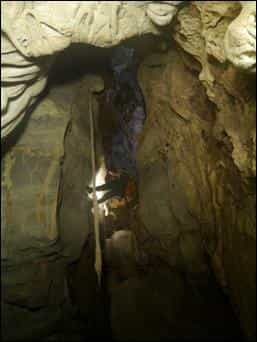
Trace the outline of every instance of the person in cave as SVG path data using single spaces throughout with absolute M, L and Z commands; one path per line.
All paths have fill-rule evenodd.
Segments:
M 109 172 L 109 177 L 108 181 L 104 184 L 96 187 L 96 191 L 108 191 L 102 198 L 98 200 L 98 204 L 100 204 L 114 197 L 125 198 L 126 196 L 126 187 L 127 187 L 130 180 L 130 178 L 128 174 L 124 173 L 117 173 Z M 92 190 L 90 187 L 88 190 L 89 194 L 90 192 L 91 194 Z
M 119 47 L 111 60 L 111 69 L 114 81 L 114 86 L 106 91 L 105 98 L 107 105 L 112 106 L 116 115 L 116 129 L 110 141 L 103 141 L 107 173 L 106 178 L 106 183 L 96 187 L 96 191 L 108 191 L 102 198 L 98 200 L 98 203 L 102 203 L 114 197 L 118 197 L 127 200 L 136 199 L 137 195 L 136 192 L 138 180 L 138 174 L 136 160 L 136 154 L 139 136 L 142 130 L 146 118 L 144 98 L 140 87 L 137 80 L 134 50 L 123 47 Z M 93 192 L 90 187 L 88 192 Z

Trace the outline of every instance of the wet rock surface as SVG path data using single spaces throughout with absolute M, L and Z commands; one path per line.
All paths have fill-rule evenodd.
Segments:
M 138 157 L 140 180 L 138 205 L 133 212 L 119 208 L 114 216 L 118 221 L 108 217 L 104 228 L 105 238 L 112 239 L 115 231 L 127 231 L 132 239 L 125 240 L 112 256 L 116 258 L 114 264 L 106 254 L 103 292 L 99 294 L 93 264 L 94 244 L 90 206 L 84 189 L 91 179 L 90 166 L 88 107 L 90 91 L 100 91 L 103 82 L 97 77 L 82 78 L 53 87 L 36 108 L 17 136 L 4 147 L 1 161 L 2 177 L 1 238 L 2 254 L 2 336 L 4 340 L 31 339 L 64 340 L 84 340 L 88 338 L 112 336 L 117 340 L 152 340 L 176 338 L 217 339 L 243 337 L 256 338 L 256 200 L 255 185 L 256 181 L 255 76 L 240 72 L 227 61 L 223 45 L 226 29 L 240 12 L 237 2 L 191 2 L 179 12 L 173 30 L 166 32 L 167 43 L 162 51 L 151 55 L 141 64 L 139 76 L 146 102 L 148 116 L 140 142 Z M 93 100 L 93 106 L 97 114 L 97 101 Z M 101 155 L 101 147 L 98 143 L 96 152 Z
M 178 15 L 178 22 L 172 33 L 176 41 L 169 52 L 152 55 L 143 62 L 139 75 L 146 101 L 148 115 L 138 154 L 138 162 L 140 166 L 140 188 L 139 219 L 141 226 L 135 230 L 139 240 L 144 241 L 148 255 L 156 254 L 172 266 L 183 270 L 191 279 L 204 279 L 208 273 L 209 265 L 214 271 L 217 281 L 229 297 L 246 335 L 250 338 L 256 337 L 255 319 L 256 315 L 256 226 L 255 205 L 256 201 L 255 188 L 255 115 L 256 111 L 255 78 L 248 74 L 240 73 L 223 59 L 219 57 L 224 46 L 219 43 L 237 8 L 237 4 L 215 2 L 215 11 L 210 10 L 213 6 L 196 2 L 184 8 Z M 219 20 L 218 26 L 212 26 L 207 20 L 207 13 L 210 20 Z M 233 10 L 229 10 L 228 6 L 233 6 Z
M 92 91 L 99 91 L 103 85 L 100 77 L 88 76 L 83 80 L 76 81 L 72 84 L 53 87 L 37 106 L 23 132 L 11 149 L 6 149 L 1 161 L 2 167 L 2 213 L 1 217 L 2 237 L 2 302 L 4 311 L 2 336 L 5 340 L 42 338 L 72 317 L 72 308 L 67 281 L 67 265 L 79 258 L 83 247 L 90 233 L 89 214 L 89 204 L 85 189 L 91 179 L 89 140 L 89 128 L 87 119 L 89 99 L 92 95 L 93 111 L 98 112 Z M 14 321 L 17 328 L 12 329 Z

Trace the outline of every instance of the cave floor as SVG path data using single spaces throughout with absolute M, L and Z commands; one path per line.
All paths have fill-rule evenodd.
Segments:
M 197 339 L 219 340 L 241 338 L 241 332 L 227 297 L 218 286 L 215 279 L 212 275 L 202 281 L 189 282 L 185 274 L 177 269 L 173 269 L 162 260 L 152 257 L 141 263 L 135 273 L 127 277 L 117 276 L 113 278 L 113 270 L 105 263 L 103 274 L 103 282 L 101 292 L 94 292 L 94 311 L 89 313 L 85 307 L 85 287 L 89 280 L 80 275 L 82 270 L 88 270 L 88 256 L 89 251 L 88 246 L 81 259 L 77 272 L 80 282 L 76 284 L 76 298 L 77 316 L 75 316 L 73 336 L 66 334 L 63 340 L 71 340 L 86 341 L 96 337 L 100 338 L 125 341 L 129 340 L 140 341 L 174 340 L 178 339 L 193 340 Z M 104 219 L 104 238 L 110 238 L 114 232 L 123 229 L 131 230 L 135 229 L 137 208 L 129 209 L 121 206 L 112 210 L 115 212 Z

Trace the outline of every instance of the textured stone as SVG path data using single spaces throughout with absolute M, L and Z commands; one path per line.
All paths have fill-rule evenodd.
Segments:
M 138 218 L 148 238 L 146 250 L 152 257 L 159 257 L 171 267 L 196 280 L 193 284 L 192 292 L 196 291 L 198 283 L 208 278 L 209 272 L 206 266 L 208 255 L 218 282 L 226 290 L 247 337 L 256 338 L 256 218 L 255 214 L 256 150 L 256 104 L 254 75 L 240 72 L 236 69 L 255 73 L 256 45 L 254 31 L 255 2 L 218 1 L 188 1 L 178 14 L 174 27 L 169 31 L 173 49 L 150 57 L 142 64 L 139 75 L 145 95 L 148 117 L 141 140 L 138 156 L 140 172 L 140 202 Z M 66 264 L 77 260 L 90 232 L 88 199 L 83 194 L 83 190 L 90 180 L 88 106 L 91 93 L 100 91 L 104 87 L 100 78 L 90 77 L 52 90 L 31 115 L 27 111 L 44 89 L 49 69 L 56 54 L 75 42 L 88 43 L 102 47 L 111 46 L 138 34 L 148 33 L 161 34 L 158 26 L 166 25 L 172 18 L 179 2 L 110 2 L 75 2 L 63 7 L 63 11 L 50 11 L 48 6 L 60 6 L 60 2 L 2 2 L 2 49 L 1 54 L 3 90 L 1 94 L 2 136 L 6 136 L 17 126 L 15 142 L 10 141 L 11 149 L 3 143 L 4 153 L 1 162 L 2 176 L 1 233 L 3 286 L 2 293 L 5 339 L 44 337 L 62 320 L 64 303 L 69 302 L 66 280 Z M 179 337 L 185 337 L 185 321 L 193 322 L 188 335 L 204 336 L 203 325 L 205 313 L 211 312 L 210 307 L 199 309 L 200 315 L 195 319 L 196 308 L 208 298 L 216 298 L 211 292 L 205 297 L 202 288 L 196 300 L 178 273 L 167 273 L 163 276 L 155 275 L 146 279 L 130 279 L 112 291 L 112 323 L 115 336 L 158 337 L 175 336 L 175 327 Z M 94 304 L 96 285 L 92 264 L 87 266 L 78 296 L 83 314 L 88 317 Z M 209 322 L 216 322 L 223 311 L 219 305 Z M 136 330 L 144 325 L 147 318 L 149 330 Z M 136 303 L 140 307 L 139 316 L 135 315 Z M 97 152 L 101 157 L 101 146 L 97 144 Z M 126 323 L 132 319 L 134 330 Z M 93 105 L 97 116 L 97 104 L 93 99 Z M 79 272 L 76 279 L 77 287 L 80 280 Z M 135 231 L 140 241 L 140 229 Z M 28 121 L 22 120 L 26 112 Z
M 180 10 L 177 17 L 177 21 L 171 33 L 176 43 L 169 52 L 151 56 L 142 64 L 139 74 L 146 101 L 148 116 L 138 152 L 138 159 L 140 170 L 140 200 L 139 217 L 146 232 L 155 238 L 151 247 L 150 237 L 146 250 L 151 251 L 160 256 L 173 266 L 184 270 L 197 278 L 201 274 L 202 280 L 208 273 L 205 254 L 209 255 L 218 283 L 229 292 L 230 300 L 239 318 L 245 334 L 250 338 L 254 338 L 256 334 L 255 320 L 256 316 L 256 216 L 255 212 L 256 152 L 256 115 L 255 78 L 248 74 L 239 72 L 227 62 L 227 55 L 224 49 L 224 40 L 227 29 L 241 11 L 240 3 L 232 2 L 200 2 L 196 1 Z M 179 236 L 180 250 L 172 248 L 178 241 L 175 236 Z M 160 217 L 169 217 L 168 224 L 161 221 Z M 163 216 L 163 205 L 167 207 L 167 215 Z
M 256 1 L 240 1 L 242 8 L 241 12 L 237 18 L 230 24 L 226 33 L 225 40 L 225 49 L 227 57 L 233 64 L 236 67 L 247 71 L 252 73 L 256 73 Z
M 213 339 L 221 339 L 235 336 L 240 337 L 237 330 L 232 334 L 230 330 L 235 322 L 230 316 L 227 308 L 222 301 L 220 294 L 215 288 L 209 287 L 207 291 L 200 288 L 194 292 L 181 275 L 164 267 L 160 267 L 143 276 L 135 278 L 131 278 L 123 282 L 112 291 L 111 296 L 111 320 L 113 336 L 116 340 L 123 341 L 146 341 L 188 339 L 208 339 L 211 335 Z M 223 326 L 225 320 L 227 326 Z M 218 312 L 220 316 L 218 319 L 217 314 Z
M 55 54 L 67 48 L 73 43 L 89 44 L 100 47 L 108 47 L 116 45 L 129 38 L 151 33 L 157 35 L 161 33 L 159 27 L 168 25 L 176 14 L 179 6 L 184 1 L 132 2 L 123 1 L 115 2 L 75 2 L 68 4 L 64 1 L 56 3 L 51 1 L 13 2 L 3 1 L 1 35 L 3 43 L 3 48 L 1 52 L 2 78 L 4 82 L 1 98 L 1 135 L 4 139 L 22 120 L 28 110 L 45 87 L 48 72 Z M 230 18 L 233 14 L 233 6 L 228 2 L 207 1 L 197 2 L 188 6 L 189 10 L 181 11 L 178 21 L 180 26 L 175 39 L 182 40 L 186 49 L 185 40 L 190 40 L 193 45 L 194 54 L 201 60 L 203 67 L 201 77 L 207 84 L 211 84 L 214 80 L 206 64 L 208 55 L 213 56 L 223 63 L 227 58 L 239 69 L 255 72 L 256 66 L 256 5 L 253 1 L 241 2 L 242 10 L 238 17 L 231 23 Z M 195 10 L 201 13 L 202 20 L 196 19 Z M 231 2 L 235 4 L 240 6 L 240 2 Z
M 20 263 L 23 259 L 28 257 L 33 259 L 37 255 L 49 253 L 48 248 L 54 251 L 58 250 L 57 241 L 59 237 L 56 214 L 60 177 L 60 164 L 64 155 L 63 139 L 66 131 L 69 119 L 69 113 L 56 105 L 51 99 L 45 98 L 35 110 L 32 117 L 24 131 L 14 147 L 6 154 L 2 160 L 3 165 L 2 182 L 3 187 L 4 205 L 3 209 L 4 213 L 2 224 L 6 231 L 4 235 L 4 246 L 2 254 L 6 262 L 15 262 Z M 28 250 L 32 251 L 28 255 Z
M 102 78 L 88 75 L 85 79 L 80 79 L 68 87 L 65 85 L 54 87 L 36 108 L 22 133 L 17 139 L 15 146 L 9 149 L 4 145 L 2 161 L 2 213 L 1 217 L 2 239 L 2 300 L 4 308 L 3 335 L 4 339 L 32 339 L 46 336 L 52 332 L 63 319 L 69 317 L 69 297 L 67 285 L 67 264 L 77 260 L 90 233 L 90 224 L 89 219 L 90 209 L 85 187 L 91 182 L 88 106 L 91 100 L 97 121 L 98 113 L 97 103 L 94 98 L 94 93 L 103 90 Z M 100 145 L 97 141 L 97 152 L 101 155 Z M 17 324 L 16 330 L 12 332 L 14 320 Z M 67 311 L 62 305 L 68 305 Z
M 94 97 L 94 93 L 104 90 L 103 80 L 98 76 L 88 75 L 81 80 L 79 86 L 74 94 L 74 98 L 71 107 L 71 122 L 66 134 L 64 146 L 65 152 L 65 157 L 63 162 L 61 183 L 60 186 L 60 200 L 58 212 L 59 216 L 60 241 L 62 246 L 62 254 L 70 259 L 74 259 L 78 258 L 89 233 L 89 224 L 90 204 L 87 197 L 86 188 L 90 183 L 92 179 L 90 145 L 89 108 L 91 102 L 93 111 L 96 121 L 96 151 L 99 158 L 98 166 L 102 155 L 101 144 L 99 144 L 99 133 L 97 124 L 98 120 L 98 105 Z
M 162 26 L 170 23 L 177 11 L 177 7 L 183 1 L 161 1 L 157 3 L 141 2 L 112 1 L 107 3 L 102 1 L 81 2 L 77 1 L 72 3 L 65 1 L 60 2 L 46 1 L 29 1 L 15 2 L 3 1 L 1 13 L 1 40 L 3 47 L 1 51 L 2 83 L 1 100 L 1 138 L 5 137 L 12 132 L 17 125 L 21 123 L 29 109 L 45 86 L 49 69 L 57 53 L 67 48 L 73 43 L 89 44 L 100 47 L 108 47 L 116 45 L 129 38 L 139 35 L 151 33 L 156 35 L 161 34 L 158 25 Z

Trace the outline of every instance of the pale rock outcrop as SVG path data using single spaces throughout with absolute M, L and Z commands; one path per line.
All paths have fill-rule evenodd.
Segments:
M 243 70 L 254 73 L 256 72 L 256 1 L 240 1 L 242 8 L 242 10 L 238 17 L 230 24 L 226 33 L 225 40 L 225 49 L 227 57 L 234 65 L 236 67 Z
M 107 3 L 103 1 L 75 1 L 71 2 L 63 1 L 3 1 L 1 12 L 2 25 L 1 30 L 1 39 L 3 46 L 1 53 L 2 78 L 1 113 L 1 137 L 6 137 L 22 120 L 29 108 L 43 90 L 47 80 L 47 76 L 53 55 L 65 49 L 73 43 L 89 44 L 100 47 L 109 47 L 117 44 L 128 38 L 149 33 L 160 34 L 158 27 L 169 24 L 177 11 L 177 6 L 183 1 L 162 1 L 152 4 L 148 2 L 140 2 L 112 1 Z
M 2 119 L 1 130 L 2 137 L 7 136 L 21 121 L 28 109 L 44 88 L 51 61 L 49 57 L 63 50 L 73 43 L 85 43 L 101 47 L 109 47 L 118 44 L 128 38 L 149 33 L 160 34 L 158 27 L 168 25 L 176 14 L 178 7 L 184 1 L 132 2 L 121 1 L 107 2 L 86 1 L 88 2 L 73 1 L 73 3 L 48 1 L 11 1 L 13 2 L 3 1 L 1 15 L 2 20 L 1 37 L 3 42 L 2 59 L 2 79 L 4 83 L 2 87 L 1 104 Z M 206 50 L 197 49 L 196 54 L 200 53 L 202 62 L 207 58 L 206 54 L 211 54 L 220 60 L 228 59 L 239 68 L 254 72 L 256 60 L 256 39 L 255 30 L 256 6 L 252 1 L 242 2 L 243 10 L 235 21 L 230 25 L 224 39 L 224 28 L 227 28 L 226 21 L 221 24 L 212 17 L 216 9 L 221 13 L 225 10 L 230 15 L 231 6 L 225 2 L 220 3 L 204 1 L 196 5 L 203 14 L 203 35 L 206 41 Z M 202 72 L 202 78 L 208 84 L 214 82 L 210 72 L 206 66 Z M 212 27 L 219 24 L 218 39 L 209 35 L 208 27 Z M 190 20 L 192 25 L 190 35 L 195 40 L 195 29 L 198 21 Z M 182 27 L 186 26 L 187 20 L 182 14 L 180 18 L 183 22 Z M 223 46 L 225 42 L 226 56 L 224 56 Z M 43 56 L 48 56 L 45 60 L 41 60 Z

